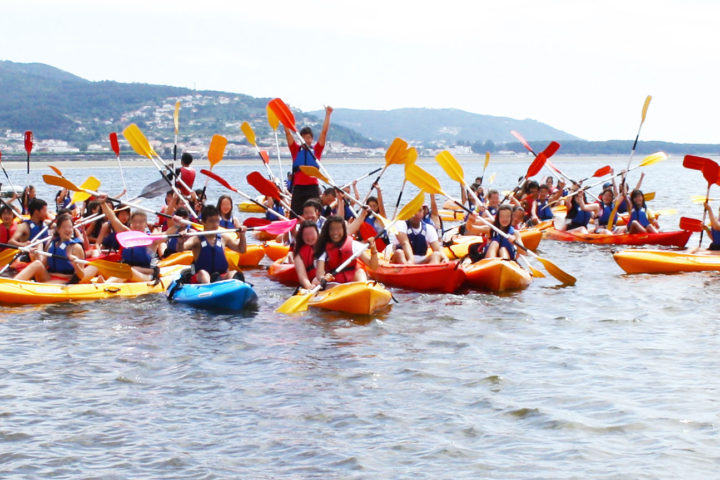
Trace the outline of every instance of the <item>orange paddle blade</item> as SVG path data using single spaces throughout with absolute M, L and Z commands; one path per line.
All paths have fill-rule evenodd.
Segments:
M 269 102 L 268 106 L 275 114 L 278 119 L 285 127 L 294 132 L 298 132 L 295 126 L 295 119 L 292 113 L 286 104 L 279 98 L 275 98 Z

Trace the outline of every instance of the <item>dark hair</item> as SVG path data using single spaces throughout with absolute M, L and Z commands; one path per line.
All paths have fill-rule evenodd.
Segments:
M 84 214 L 83 216 L 86 217 L 90 216 L 94 213 L 92 213 L 93 209 L 100 207 L 99 201 L 93 200 L 87 203 Z
M 638 196 L 641 196 L 643 200 L 642 204 L 641 209 L 645 209 L 647 208 L 643 192 L 642 191 L 638 189 L 634 189 L 631 193 L 630 198 L 631 208 L 633 209 L 637 209 L 635 205 L 634 198 Z
M 539 186 L 539 190 L 549 190 L 550 186 L 544 183 Z
M 203 194 L 203 189 L 197 189 L 196 188 L 195 193 L 197 197 L 197 201 L 199 201 L 204 202 L 207 198 L 207 196 L 204 192 Z
M 6 212 L 4 211 L 9 211 L 13 213 L 14 215 L 14 213 L 11 208 L 7 205 L 6 204 L 2 204 L 1 206 L 0 204 L 0 215 L 1 215 Z
M 306 207 L 311 207 L 315 208 L 318 212 L 318 213 L 322 211 L 322 205 L 317 198 L 310 198 L 303 203 L 303 208 L 302 206 L 303 211 Z
M 301 222 L 296 233 L 295 240 L 295 244 L 293 250 L 294 252 L 298 252 L 305 244 L 302 237 L 304 229 L 309 228 L 314 228 L 319 234 L 318 228 L 316 223 L 310 220 L 306 220 Z
M 332 195 L 334 198 L 337 195 L 335 189 L 331 187 L 327 187 L 322 193 L 324 195 Z
M 490 189 L 487 195 L 489 199 L 493 194 L 497 194 L 499 197 L 499 191 L 496 189 Z
M 227 220 L 231 220 L 233 215 L 233 209 L 232 211 L 233 203 L 232 198 L 228 195 L 221 195 L 218 199 L 216 206 L 221 218 Z M 226 199 L 230 200 L 231 208 L 229 212 L 230 219 L 224 217 L 221 210 L 221 204 L 224 199 Z
M 341 240 L 341 243 L 345 241 L 347 237 L 347 227 L 343 218 L 336 215 L 330 215 L 325 222 L 320 233 L 320 236 L 316 245 L 314 255 L 317 259 L 324 252 L 328 243 L 332 243 L 329 234 L 330 226 L 335 223 L 341 223 L 343 230 L 343 236 Z
M 203 220 L 207 220 L 209 217 L 216 216 L 220 216 L 220 213 L 217 207 L 213 205 L 205 205 L 202 210 L 201 212 L 201 216 Z
M 188 217 L 189 219 L 189 212 L 183 207 L 181 207 L 176 209 L 174 214 L 179 217 L 187 219 Z
M 193 159 L 192 155 L 188 152 L 184 152 L 181 157 L 181 164 L 184 165 L 189 165 L 192 163 Z
M 58 229 L 62 223 L 69 220 L 72 224 L 72 215 L 68 213 L 64 213 L 57 215 L 55 219 L 55 231 L 54 236 L 57 240 L 59 238 L 59 234 Z
M 375 196 L 369 196 L 366 201 L 366 204 L 370 205 L 368 204 L 373 201 L 379 204 L 378 198 Z
M 306 126 L 301 129 L 299 133 L 301 137 L 302 135 L 308 134 L 312 136 L 314 138 L 313 132 L 312 132 L 311 128 Z
M 56 213 L 56 217 L 58 215 L 68 214 L 72 214 L 72 210 L 68 208 L 60 208 L 62 209 L 58 209 Z
M 494 226 L 506 233 L 509 229 L 512 223 L 512 219 L 506 228 L 500 225 L 500 213 L 503 211 L 509 211 L 512 217 L 513 210 L 514 210 L 512 206 L 508 204 L 501 204 L 498 208 L 497 214 L 496 214 L 494 222 Z M 520 208 L 522 207 L 517 207 Z
M 532 188 L 539 189 L 539 185 L 537 181 L 532 180 L 526 184 L 525 191 L 526 195 Z
M 28 207 L 28 211 L 29 215 L 31 215 L 36 211 L 38 211 L 47 206 L 47 202 L 41 199 L 37 198 L 34 198 L 29 202 Z

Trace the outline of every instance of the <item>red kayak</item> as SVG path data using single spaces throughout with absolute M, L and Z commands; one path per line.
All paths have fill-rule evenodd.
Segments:
M 452 293 L 459 289 L 465 278 L 465 272 L 460 268 L 457 260 L 446 263 L 427 265 L 411 265 L 393 264 L 381 262 L 377 270 L 371 271 L 366 265 L 362 265 L 370 277 L 388 286 L 398 287 L 416 291 L 434 291 Z
M 669 246 L 684 247 L 693 233 L 687 230 L 683 230 L 667 232 L 627 234 L 582 234 L 562 231 L 552 228 L 545 231 L 545 236 L 551 240 L 597 244 L 605 244 L 642 245 L 649 244 Z
M 293 263 L 283 263 L 284 258 L 272 263 L 268 270 L 268 275 L 272 280 L 291 286 L 295 286 L 300 285 L 295 267 Z

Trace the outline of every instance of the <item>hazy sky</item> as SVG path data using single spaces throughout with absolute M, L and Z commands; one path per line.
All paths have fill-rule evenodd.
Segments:
M 88 79 L 151 83 L 236 92 L 254 96 L 281 97 L 291 105 L 308 111 L 327 105 L 350 108 L 451 107 L 484 114 L 535 119 L 589 140 L 634 139 L 646 95 L 654 95 L 640 139 L 685 142 L 720 143 L 718 76 L 720 65 L 720 2 L 707 0 L 647 0 L 407 1 L 311 1 L 128 0 L 108 2 L 99 0 L 3 0 L 0 6 L 0 60 L 46 63 Z

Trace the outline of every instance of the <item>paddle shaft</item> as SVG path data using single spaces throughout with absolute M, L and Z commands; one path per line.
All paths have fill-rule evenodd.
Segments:
M 65 260 L 69 260 L 69 258 L 65 256 L 54 254 L 40 250 L 36 250 L 33 252 L 42 256 Z M 26 253 L 30 253 L 32 250 L 28 247 L 21 247 L 14 245 L 4 243 L 0 243 L 0 247 L 16 249 L 22 252 Z M 91 262 L 86 260 L 80 259 L 76 259 L 75 261 L 82 264 L 90 266 Z
M 270 208 L 263 204 L 259 202 L 247 194 L 230 185 L 226 180 L 211 172 L 206 170 L 201 170 L 201 172 L 211 178 L 215 179 L 219 183 L 228 189 L 239 195 L 249 201 L 260 207 L 266 211 L 270 210 Z M 290 220 L 289 218 L 278 213 L 273 211 L 274 214 L 281 218 L 285 220 Z
M 604 183 L 608 179 L 603 179 L 598 182 L 588 186 L 580 188 L 576 191 L 571 193 L 564 197 L 562 197 L 552 202 L 551 205 L 559 203 L 559 202 L 576 195 L 589 189 Z M 644 165 L 640 164 L 625 170 L 624 170 L 613 175 L 609 178 L 617 177 L 626 174 L 631 171 Z

